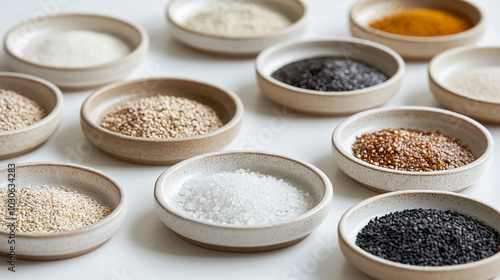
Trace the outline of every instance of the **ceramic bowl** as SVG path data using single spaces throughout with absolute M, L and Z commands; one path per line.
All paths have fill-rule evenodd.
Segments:
M 450 191 L 461 191 L 474 183 L 484 174 L 491 162 L 494 146 L 493 138 L 487 129 L 479 123 L 463 115 L 446 110 L 428 107 L 409 106 L 395 108 L 373 109 L 351 116 L 338 125 L 334 131 L 332 137 L 333 156 L 339 168 L 359 184 L 376 192 L 385 192 L 416 189 Z M 439 130 L 443 135 L 461 140 L 462 145 L 467 145 L 476 159 L 469 164 L 450 170 L 426 172 L 422 171 L 402 171 L 376 166 L 355 157 L 352 148 L 357 136 L 368 133 L 390 128 L 418 129 L 425 131 Z
M 206 52 L 229 56 L 254 56 L 265 48 L 278 43 L 292 40 L 300 36 L 306 30 L 308 19 L 308 11 L 305 3 L 299 0 L 243 0 L 243 2 L 257 3 L 276 10 L 285 15 L 293 22 L 290 26 L 269 35 L 245 37 L 214 36 L 201 33 L 187 28 L 184 24 L 187 19 L 200 11 L 206 10 L 217 4 L 226 1 L 220 0 L 213 1 L 197 0 L 172 0 L 169 5 L 166 14 L 170 33 L 177 40 L 190 47 Z
M 193 156 L 222 149 L 234 139 L 239 131 L 241 124 L 243 112 L 243 104 L 237 95 L 231 92 L 212 85 L 192 80 L 172 78 L 152 78 L 125 82 L 107 86 L 96 91 L 86 99 L 81 108 L 81 126 L 84 134 L 95 146 L 108 155 L 121 160 L 139 164 L 160 165 L 170 165 Z M 107 113 L 116 107 L 128 101 L 149 96 L 154 96 L 159 94 L 183 97 L 197 101 L 214 109 L 224 125 L 216 130 L 202 135 L 180 138 L 161 139 L 134 137 L 113 132 L 101 127 L 100 122 Z
M 399 90 L 403 76 L 405 67 L 403 60 L 396 52 L 382 45 L 365 40 L 350 38 L 343 39 L 303 41 L 282 44 L 268 48 L 259 54 L 256 60 L 256 67 L 257 81 L 260 89 L 268 98 L 277 103 L 300 112 L 319 115 L 348 114 L 379 106 L 385 103 Z M 272 73 L 283 66 L 292 62 L 319 56 L 331 56 L 351 58 L 368 64 L 378 68 L 390 78 L 381 84 L 363 89 L 344 92 L 323 92 L 290 86 L 271 77 Z
M 460 280 L 482 280 L 491 279 L 500 273 L 500 252 L 487 258 L 467 264 L 440 266 L 422 266 L 403 264 L 383 259 L 365 251 L 355 244 L 357 234 L 371 219 L 385 215 L 395 211 L 420 208 L 427 209 L 449 210 L 455 211 L 483 222 L 487 225 L 500 232 L 500 212 L 492 207 L 474 199 L 456 193 L 437 191 L 401 191 L 380 195 L 365 200 L 354 206 L 344 214 L 339 223 L 338 228 L 339 244 L 342 252 L 347 260 L 361 271 L 374 279 L 387 280 L 445 280 L 449 279 Z
M 468 92 L 458 92 L 447 80 L 452 74 L 460 71 L 492 67 L 498 68 L 500 64 L 500 48 L 496 47 L 463 47 L 449 50 L 438 55 L 431 60 L 428 67 L 430 88 L 436 99 L 445 107 L 449 109 L 466 115 L 480 121 L 491 123 L 500 124 L 500 99 L 490 99 L 473 95 Z M 476 86 L 479 88 L 484 81 L 477 81 Z
M 49 163 L 27 163 L 16 165 L 8 165 L 0 168 L 0 188 L 7 188 L 10 183 L 8 174 L 15 174 L 15 186 L 17 190 L 25 186 L 47 186 L 56 187 L 63 186 L 70 190 L 95 198 L 99 204 L 110 207 L 112 211 L 107 217 L 98 222 L 88 226 L 67 232 L 43 233 L 15 232 L 15 250 L 16 258 L 35 260 L 53 260 L 70 258 L 85 254 L 98 248 L 110 238 L 120 226 L 126 214 L 127 197 L 121 186 L 112 178 L 97 170 L 82 166 L 69 164 Z M 10 231 L 0 229 L 0 253 L 9 255 L 11 251 L 8 243 Z
M 7 64 L 15 71 L 33 75 L 43 78 L 55 84 L 63 90 L 86 90 L 98 87 L 123 78 L 138 66 L 147 53 L 149 42 L 146 32 L 140 27 L 132 23 L 112 17 L 90 14 L 59 14 L 21 23 L 11 29 L 4 38 L 4 46 Z M 67 31 L 70 30 L 86 30 L 111 34 L 121 39 L 129 45 L 131 52 L 122 58 L 97 66 L 68 68 L 64 67 L 53 67 L 44 65 L 27 60 L 22 56 L 27 45 L 39 36 L 52 32 Z
M 273 250 L 289 246 L 298 242 L 305 238 L 326 219 L 331 204 L 333 189 L 328 177 L 321 171 L 310 164 L 273 153 L 242 151 L 229 151 L 202 155 L 184 161 L 174 166 L 162 173 L 156 182 L 154 191 L 156 212 L 161 220 L 173 231 L 183 239 L 198 246 L 216 250 L 240 252 L 252 252 Z M 273 176 L 282 179 L 296 187 L 309 192 L 313 201 L 312 209 L 292 219 L 277 223 L 257 225 L 240 225 L 215 223 L 192 218 L 176 205 L 174 198 L 185 182 L 191 179 L 206 177 L 218 172 L 233 171 L 241 168 Z
M 362 0 L 353 6 L 350 12 L 350 29 L 353 36 L 374 41 L 385 45 L 391 48 L 400 54 L 404 59 L 424 60 L 428 60 L 437 54 L 448 49 L 460 46 L 474 44 L 480 40 L 484 32 L 486 25 L 482 12 L 479 7 L 472 3 L 467 1 L 457 0 L 446 0 L 438 1 L 428 0 L 410 1 L 396 0 Z M 471 29 L 455 34 L 443 36 L 427 37 L 409 36 L 394 34 L 376 29 L 369 26 L 371 22 L 378 20 L 398 12 L 413 9 L 424 9 L 452 11 L 469 19 L 474 24 Z
M 0 132 L 0 160 L 11 158 L 27 153 L 39 147 L 54 134 L 60 124 L 63 104 L 63 97 L 61 92 L 56 86 L 49 82 L 39 78 L 28 75 L 6 72 L 0 72 L 0 89 L 12 90 L 30 98 L 43 106 L 47 114 L 43 119 L 36 123 L 25 128 L 8 131 Z

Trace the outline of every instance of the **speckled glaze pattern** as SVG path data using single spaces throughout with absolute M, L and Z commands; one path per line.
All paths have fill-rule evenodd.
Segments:
M 376 196 L 365 200 L 354 206 L 345 213 L 341 219 L 338 226 L 339 242 L 342 252 L 348 261 L 360 270 L 374 279 L 387 280 L 419 280 L 423 279 L 430 280 L 484 280 L 492 278 L 500 273 L 500 253 L 472 263 L 449 266 L 428 267 L 403 264 L 386 260 L 368 253 L 355 244 L 356 237 L 359 231 L 373 218 L 387 214 L 391 212 L 417 208 L 447 210 L 455 211 L 479 220 L 500 232 L 500 212 L 492 207 L 466 196 L 450 192 L 434 191 L 401 191 Z
M 399 90 L 405 68 L 404 61 L 396 52 L 382 45 L 365 40 L 353 38 L 344 38 L 333 40 L 317 40 L 286 43 L 271 47 L 260 53 L 256 60 L 257 83 L 261 91 L 271 100 L 288 108 L 304 113 L 318 115 L 345 115 L 380 106 L 388 101 Z M 299 88 L 281 82 L 271 77 L 272 73 L 288 63 L 317 56 L 337 56 L 355 59 L 376 67 L 390 78 L 386 81 L 378 85 L 359 90 L 344 92 L 323 92 Z
M 24 22 L 12 28 L 5 37 L 4 44 L 6 62 L 12 69 L 18 72 L 34 75 L 50 81 L 65 90 L 88 90 L 126 77 L 131 71 L 137 67 L 145 56 L 149 45 L 148 35 L 142 28 L 129 22 L 106 16 L 87 14 L 58 14 Z M 31 62 L 22 58 L 22 53 L 27 43 L 38 35 L 56 30 L 98 30 L 112 34 L 122 39 L 129 44 L 132 51 L 124 57 L 99 66 L 72 68 L 56 67 L 50 67 Z
M 274 7 L 279 7 L 280 11 L 286 12 L 286 16 L 290 18 L 293 24 L 273 34 L 264 36 L 244 37 L 237 38 L 231 37 L 207 35 L 184 27 L 183 23 L 191 16 L 195 14 L 199 11 L 205 10 L 219 2 L 225 2 L 220 0 L 213 1 L 199 0 L 172 0 L 167 8 L 166 15 L 168 24 L 169 32 L 178 41 L 192 48 L 215 54 L 226 56 L 254 56 L 264 49 L 275 44 L 295 39 L 301 35 L 306 29 L 308 21 L 308 11 L 306 6 L 301 0 L 251 0 L 245 2 L 254 2 L 265 6 Z
M 241 151 L 229 151 L 202 155 L 184 161 L 174 166 L 162 173 L 156 182 L 154 191 L 156 212 L 159 217 L 169 228 L 189 241 L 194 240 L 194 245 L 225 251 L 250 252 L 271 250 L 289 246 L 299 241 L 309 234 L 323 222 L 328 214 L 332 198 L 333 189 L 331 183 L 324 173 L 317 168 L 307 163 L 291 159 L 284 156 L 270 153 Z M 247 169 L 280 178 L 310 193 L 314 202 L 313 208 L 296 218 L 276 224 L 248 226 L 225 225 L 197 220 L 189 217 L 176 207 L 173 198 L 187 180 L 195 178 L 208 176 L 217 172 L 232 171 L 241 168 Z
M 16 256 L 22 259 L 45 260 L 54 260 L 75 257 L 96 249 L 109 239 L 120 226 L 126 214 L 127 202 L 127 196 L 121 186 L 113 179 L 100 171 L 77 165 L 50 163 L 26 163 L 15 167 L 16 181 L 16 188 L 21 188 L 25 186 L 37 186 L 46 185 L 56 187 L 63 185 L 67 188 L 89 196 L 96 199 L 98 203 L 109 207 L 113 210 L 106 218 L 92 225 L 72 231 L 56 233 L 26 233 L 16 232 Z M 11 246 L 7 244 L 9 234 L 8 230 L 0 230 L 0 253 L 9 253 L 5 250 Z M 7 167 L 1 167 L 0 172 L 0 188 L 6 188 L 8 184 Z
M 496 47 L 464 47 L 447 51 L 440 54 L 433 58 L 429 64 L 428 70 L 429 76 L 429 83 L 431 91 L 437 100 L 445 107 L 449 109 L 466 115 L 480 121 L 489 123 L 500 124 L 500 103 L 497 101 L 487 101 L 478 99 L 473 96 L 466 96 L 456 93 L 447 86 L 446 79 L 449 75 L 455 71 L 469 69 L 473 67 L 497 67 L 500 63 L 500 48 Z
M 170 165 L 190 157 L 219 150 L 231 142 L 237 135 L 241 126 L 243 111 L 243 104 L 237 95 L 229 91 L 207 84 L 191 80 L 171 78 L 154 78 L 152 79 L 143 79 L 115 84 L 100 89 L 88 97 L 83 104 L 81 110 L 81 126 L 84 134 L 89 140 L 93 144 L 105 153 L 115 158 L 125 161 L 142 164 L 157 165 Z M 219 129 L 202 135 L 190 137 L 166 139 L 160 139 L 133 137 L 109 131 L 100 126 L 100 122 L 104 115 L 115 107 L 129 100 L 144 97 L 158 95 L 158 94 L 178 96 L 188 98 L 210 106 L 215 110 L 224 125 Z
M 444 0 L 438 1 L 430 0 L 408 1 L 376 0 L 363 0 L 354 5 L 350 12 L 349 22 L 351 34 L 355 37 L 366 39 L 386 45 L 400 54 L 403 58 L 413 60 L 429 60 L 434 56 L 448 49 L 461 46 L 474 44 L 480 40 L 484 33 L 485 27 L 485 23 L 482 11 L 475 5 L 467 1 L 457 0 Z M 390 15 L 401 10 L 409 10 L 411 9 L 433 9 L 454 11 L 467 17 L 473 22 L 474 26 L 470 29 L 460 33 L 444 36 L 426 37 L 408 36 L 389 33 L 370 27 L 369 24 L 374 21 Z
M 63 96 L 60 90 L 56 86 L 49 82 L 33 76 L 23 74 L 6 72 L 0 72 L 0 88 L 12 90 L 20 93 L 34 100 L 44 107 L 48 115 L 38 122 L 25 128 L 9 131 L 0 132 L 0 160 L 11 158 L 32 151 L 41 145 L 53 135 L 60 124 L 63 104 Z
M 332 135 L 332 153 L 338 167 L 345 173 L 357 182 L 370 189 L 379 192 L 419 189 L 424 190 L 459 191 L 475 183 L 486 171 L 491 162 L 494 146 L 493 138 L 487 129 L 479 123 L 465 116 L 446 110 L 428 107 L 408 106 L 404 107 L 381 109 L 372 109 L 352 116 L 337 126 Z M 418 129 L 426 131 L 439 130 L 445 135 L 462 140 L 462 144 L 467 145 L 477 159 L 473 162 L 461 167 L 445 171 L 423 172 L 400 171 L 376 166 L 356 158 L 353 153 L 352 146 L 357 136 L 367 133 L 378 131 L 387 128 L 395 128 Z

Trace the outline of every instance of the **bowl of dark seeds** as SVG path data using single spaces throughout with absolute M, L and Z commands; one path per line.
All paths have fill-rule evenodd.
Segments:
M 441 109 L 415 106 L 408 106 L 395 108 L 373 109 L 353 115 L 337 126 L 332 135 L 332 146 L 333 156 L 339 168 L 360 185 L 377 192 L 385 192 L 416 189 L 427 190 L 460 191 L 477 182 L 488 168 L 492 158 L 494 144 L 492 136 L 486 128 L 475 120 L 457 113 Z
M 257 81 L 260 89 L 270 100 L 300 112 L 319 115 L 337 115 L 354 113 L 379 106 L 385 103 L 399 90 L 404 72 L 405 67 L 402 58 L 394 51 L 380 44 L 360 39 L 344 38 L 346 39 L 305 41 L 281 44 L 269 48 L 260 53 L 256 60 Z
M 394 280 L 398 279 L 413 280 L 440 280 L 444 279 L 469 280 L 482 280 L 491 279 L 500 273 L 500 212 L 496 209 L 472 198 L 451 192 L 437 191 L 400 191 L 375 196 L 355 205 L 344 214 L 339 223 L 338 230 L 340 247 L 346 259 L 353 265 L 374 279 Z
M 243 113 L 243 106 L 238 96 L 230 91 L 208 84 L 192 80 L 172 78 L 152 78 L 125 82 L 112 85 L 102 88 L 93 93 L 83 104 L 81 110 L 81 126 L 84 133 L 91 143 L 108 155 L 123 161 L 141 164 L 158 165 L 170 165 L 193 156 L 222 149 L 234 139 L 239 131 Z

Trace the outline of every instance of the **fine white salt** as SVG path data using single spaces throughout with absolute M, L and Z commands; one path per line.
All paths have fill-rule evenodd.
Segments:
M 450 89 L 461 95 L 475 99 L 486 101 L 500 102 L 500 67 L 492 67 L 483 67 L 473 68 L 457 72 L 449 76 L 446 82 Z
M 58 67 L 66 67 L 71 68 L 97 66 L 107 63 L 125 56 L 131 51 L 129 47 L 125 42 L 118 38 L 109 34 L 83 30 L 72 30 L 68 31 L 62 31 L 45 34 L 31 40 L 23 51 L 23 58 L 29 61 L 47 66 Z
M 312 200 L 308 192 L 300 190 L 281 179 L 244 169 L 240 169 L 230 172 L 215 173 L 207 177 L 193 179 L 184 183 L 174 200 L 178 207 L 184 211 L 187 215 L 196 219 L 223 224 L 246 225 L 253 225 L 279 222 L 291 219 L 304 213 L 312 208 Z

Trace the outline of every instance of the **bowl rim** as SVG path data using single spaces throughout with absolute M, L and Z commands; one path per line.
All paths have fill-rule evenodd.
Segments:
M 52 83 L 46 80 L 30 75 L 21 73 L 7 72 L 0 72 L 0 79 L 4 79 L 6 78 L 13 79 L 17 79 L 31 83 L 40 85 L 46 88 L 55 96 L 56 100 L 54 108 L 44 118 L 37 122 L 31 125 L 19 129 L 11 130 L 0 132 L 0 137 L 4 137 L 16 135 L 24 133 L 41 128 L 42 127 L 53 121 L 62 113 L 63 105 L 63 95 L 60 89 Z M 21 95 L 25 96 L 22 92 Z
M 423 106 L 399 106 L 401 107 L 383 108 L 379 108 L 368 110 L 352 115 L 340 123 L 333 131 L 331 139 L 332 147 L 336 150 L 346 159 L 361 167 L 372 170 L 376 172 L 381 172 L 407 176 L 423 177 L 441 175 L 446 175 L 463 172 L 475 168 L 484 162 L 493 154 L 494 146 L 494 141 L 492 136 L 488 130 L 481 124 L 471 118 L 455 112 L 443 109 Z M 472 162 L 462 166 L 448 170 L 434 171 L 410 171 L 396 170 L 373 165 L 357 158 L 345 150 L 340 143 L 340 134 L 344 128 L 357 121 L 358 119 L 381 113 L 386 113 L 395 112 L 398 111 L 430 112 L 448 115 L 469 123 L 481 131 L 486 140 L 486 150 L 477 158 Z
M 463 46 L 461 47 L 453 48 L 445 51 L 437 55 L 431 59 L 428 65 L 428 73 L 429 81 L 442 90 L 464 100 L 481 104 L 486 105 L 500 105 L 500 100 L 496 101 L 488 101 L 471 96 L 467 95 L 463 95 L 456 92 L 450 89 L 446 84 L 442 83 L 440 79 L 437 78 L 438 74 L 437 70 L 435 69 L 435 65 L 439 63 L 444 59 L 460 54 L 477 51 L 482 52 L 492 52 L 494 51 L 500 53 L 500 47 L 496 46 Z
M 63 13 L 61 14 L 56 14 L 41 18 L 28 20 L 19 23 L 7 31 L 3 41 L 3 47 L 6 54 L 13 59 L 30 66 L 47 70 L 71 72 L 88 71 L 92 71 L 106 69 L 127 63 L 136 59 L 142 55 L 148 49 L 149 41 L 148 35 L 144 29 L 138 25 L 126 20 L 106 15 L 89 13 Z M 140 38 L 139 44 L 126 55 L 117 59 L 101 64 L 93 66 L 77 67 L 67 67 L 51 66 L 33 62 L 15 54 L 15 52 L 10 49 L 7 43 L 8 39 L 18 31 L 27 26 L 42 20 L 47 21 L 60 18 L 75 18 L 77 17 L 99 20 L 110 20 L 133 29 L 139 34 Z M 38 29 L 42 29 L 45 27 L 37 28 Z
M 186 27 L 181 23 L 176 21 L 172 15 L 172 7 L 176 4 L 180 5 L 183 2 L 190 1 L 188 0 L 172 0 L 168 5 L 166 10 L 166 14 L 167 22 L 180 30 L 187 33 L 206 38 L 222 40 L 226 41 L 239 41 L 244 42 L 249 41 L 266 39 L 285 35 L 297 32 L 302 28 L 307 25 L 308 20 L 309 16 L 309 10 L 306 4 L 301 0 L 291 0 L 284 2 L 288 5 L 292 1 L 301 6 L 303 12 L 297 20 L 292 22 L 292 24 L 274 32 L 270 34 L 265 35 L 243 36 L 212 35 L 193 30 Z M 221 2 L 223 1 L 217 0 L 213 2 Z M 252 1 L 245 1 L 248 2 L 254 2 Z
M 299 94 L 323 97 L 347 97 L 367 94 L 396 83 L 402 79 L 405 71 L 405 63 L 401 56 L 396 52 L 390 48 L 382 44 L 364 39 L 349 37 L 337 37 L 333 39 L 311 39 L 280 43 L 281 44 L 274 45 L 262 51 L 257 57 L 254 64 L 257 75 L 273 85 Z M 305 49 L 309 48 L 309 45 L 330 44 L 335 45 L 345 43 L 356 45 L 362 45 L 365 47 L 372 47 L 388 54 L 397 62 L 397 71 L 385 81 L 376 85 L 362 89 L 347 91 L 320 91 L 300 88 L 292 86 L 271 77 L 271 75 L 264 74 L 263 67 L 263 60 L 270 56 L 274 55 L 283 49 L 292 48 L 301 48 Z M 310 58 L 317 57 L 318 55 L 310 56 Z
M 227 131 L 238 125 L 243 117 L 244 108 L 241 99 L 233 92 L 227 89 L 211 84 L 197 80 L 187 78 L 173 77 L 152 77 L 150 78 L 140 78 L 132 80 L 116 82 L 98 89 L 88 96 L 84 101 L 81 107 L 80 114 L 81 120 L 84 121 L 94 129 L 95 129 L 102 133 L 118 138 L 129 141 L 133 141 L 147 143 L 170 143 L 177 142 L 194 141 L 207 138 Z M 225 94 L 231 99 L 235 106 L 235 113 L 228 122 L 215 130 L 204 134 L 193 136 L 177 138 L 152 138 L 129 136 L 108 130 L 102 127 L 98 124 L 90 120 L 90 117 L 87 113 L 89 104 L 94 99 L 110 90 L 124 86 L 139 83 L 143 83 L 149 81 L 162 81 L 180 81 L 178 82 L 197 84 L 201 86 L 214 88 Z
M 185 160 L 174 165 L 162 173 L 155 182 L 154 193 L 154 199 L 157 205 L 159 205 L 163 211 L 165 211 L 179 219 L 181 219 L 190 223 L 199 224 L 212 228 L 227 230 L 247 231 L 250 230 L 261 230 L 289 226 L 305 220 L 316 214 L 329 205 L 333 197 L 333 187 L 328 177 L 318 168 L 313 165 L 301 160 L 294 159 L 284 155 L 265 151 L 233 150 L 227 150 L 199 155 Z M 287 220 L 276 223 L 271 223 L 252 225 L 245 225 L 223 224 L 196 219 L 184 214 L 179 210 L 167 203 L 162 193 L 164 183 L 172 174 L 177 172 L 178 170 L 195 162 L 210 158 L 224 157 L 230 155 L 244 155 L 242 156 L 253 155 L 267 157 L 274 157 L 289 161 L 308 169 L 320 177 L 323 184 L 324 195 L 312 208 L 298 216 Z
M 459 200 L 467 200 L 477 205 L 488 208 L 498 216 L 500 216 L 500 211 L 489 205 L 481 200 L 469 197 L 463 194 L 446 191 L 428 190 L 406 190 L 402 191 L 397 191 L 376 195 L 357 203 L 344 213 L 339 222 L 338 227 L 338 237 L 343 239 L 346 245 L 356 252 L 364 257 L 376 262 L 384 265 L 412 271 L 435 272 L 439 272 L 468 269 L 486 264 L 500 259 L 500 251 L 489 257 L 469 263 L 439 266 L 422 266 L 399 263 L 394 261 L 387 260 L 381 257 L 376 256 L 362 249 L 358 246 L 352 243 L 351 239 L 347 238 L 346 229 L 346 222 L 355 211 L 376 201 L 390 197 L 410 195 L 437 195 L 445 197 L 453 197 Z
M 110 182 L 118 191 L 120 195 L 119 203 L 116 207 L 109 215 L 93 224 L 73 230 L 60 232 L 44 232 L 40 233 L 20 232 L 16 231 L 16 237 L 27 238 L 58 238 L 67 237 L 84 234 L 101 228 L 116 219 L 125 211 L 126 211 L 128 198 L 124 188 L 112 177 L 96 169 L 82 165 L 67 163 L 61 163 L 46 161 L 40 161 L 38 162 L 28 162 L 20 164 L 16 164 L 15 168 L 29 168 L 41 166 L 48 166 L 70 168 L 77 169 L 93 175 L 94 176 L 98 176 Z M 9 234 L 9 230 L 0 229 L 0 235 Z M 4 170 L 8 168 L 7 165 L 2 165 L 0 170 Z
M 470 28 L 461 32 L 449 35 L 435 36 L 413 36 L 397 34 L 384 31 L 368 26 L 363 25 L 358 22 L 355 14 L 360 7 L 365 4 L 371 2 L 390 2 L 390 0 L 360 0 L 351 7 L 349 14 L 349 20 L 350 24 L 365 32 L 371 36 L 378 36 L 395 41 L 413 43 L 422 43 L 426 44 L 430 43 L 447 42 L 445 41 L 464 39 L 478 32 L 482 32 L 486 28 L 486 23 L 484 13 L 480 7 L 471 2 L 462 0 L 457 0 L 457 2 L 462 2 L 469 6 L 469 8 L 474 9 L 479 15 L 479 21 Z

